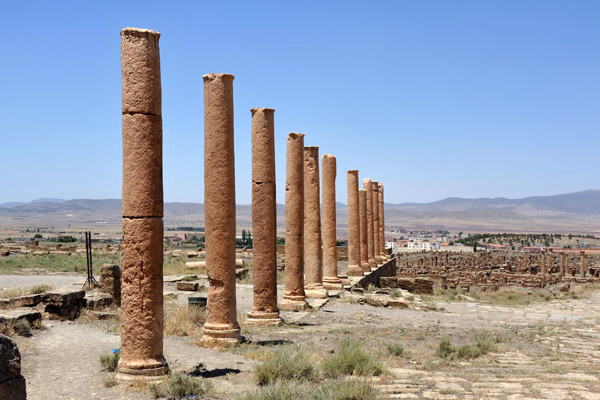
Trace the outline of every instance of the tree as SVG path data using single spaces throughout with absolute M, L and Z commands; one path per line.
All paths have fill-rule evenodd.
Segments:
M 33 238 L 36 239 L 41 239 L 42 237 L 42 235 L 38 233 L 39 234 L 35 234 Z

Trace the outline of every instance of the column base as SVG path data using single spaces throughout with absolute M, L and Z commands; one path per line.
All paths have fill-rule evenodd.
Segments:
M 152 359 L 147 365 L 141 364 L 134 364 L 130 365 L 119 363 L 115 377 L 119 381 L 125 382 L 128 381 L 135 381 L 156 382 L 162 380 L 163 377 L 169 373 L 169 368 L 164 358 L 158 361 Z
M 369 265 L 372 271 L 374 269 L 372 268 L 377 268 L 377 263 L 375 258 L 371 258 L 370 260 L 369 258 Z
M 278 326 L 283 323 L 283 319 L 279 316 L 279 311 L 275 312 L 254 311 L 250 311 L 247 315 L 247 317 L 244 323 L 246 325 L 267 325 Z
M 311 308 L 306 301 L 304 296 L 292 296 L 286 297 L 285 294 L 282 301 L 279 305 L 279 309 L 285 311 L 305 311 Z
M 347 270 L 346 272 L 348 276 L 363 276 L 363 270 L 360 266 L 356 265 L 349 265 Z
M 244 338 L 240 334 L 240 328 L 230 328 L 229 325 L 221 324 L 205 324 L 203 330 L 203 335 L 201 339 L 201 343 L 202 347 L 218 347 L 238 344 L 242 342 Z
M 366 263 L 362 263 L 361 266 L 362 270 L 365 272 L 371 272 L 371 268 L 369 263 L 367 261 Z
M 337 277 L 324 277 L 323 280 L 323 286 L 328 290 L 339 290 L 343 289 L 343 287 L 341 279 Z
M 323 299 L 328 298 L 328 294 L 326 288 L 321 284 L 322 285 L 317 285 L 305 286 L 304 290 L 306 299 L 307 298 L 316 299 Z
M 350 285 L 351 283 L 351 281 L 349 280 L 347 275 L 338 275 L 338 277 L 343 285 Z

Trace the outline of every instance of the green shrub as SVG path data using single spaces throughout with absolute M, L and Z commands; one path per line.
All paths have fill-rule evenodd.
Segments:
M 325 376 L 330 377 L 336 377 L 344 375 L 356 375 L 360 376 L 379 375 L 383 372 L 383 365 L 370 354 L 364 348 L 360 343 L 350 340 L 343 340 L 338 347 L 337 351 L 330 357 L 323 360 L 321 364 L 321 368 Z
M 50 285 L 36 285 L 31 288 L 30 291 L 31 294 L 41 294 L 46 292 L 47 291 L 52 289 L 54 287 Z
M 149 386 L 149 389 L 152 395 L 156 398 L 161 397 L 165 397 L 177 399 L 187 398 L 190 399 L 197 399 L 212 391 L 212 384 L 202 378 L 192 377 L 188 375 L 180 373 L 174 373 L 169 376 L 166 381 L 159 383 L 154 383 Z
M 116 371 L 120 357 L 120 353 L 118 352 L 110 355 L 102 355 L 99 360 L 103 370 L 107 371 L 112 372 Z
M 286 346 L 277 349 L 269 354 L 266 360 L 255 367 L 255 374 L 259 385 L 263 385 L 280 381 L 296 380 L 300 381 L 313 379 L 315 376 L 314 368 L 307 358 L 305 354 L 298 349 L 290 346 Z
M 351 379 L 338 379 L 330 381 L 327 381 L 323 384 L 314 388 L 312 399 L 317 400 L 325 399 L 330 400 L 376 400 L 380 398 L 377 391 L 374 387 L 372 383 L 365 379 L 349 378 Z
M 437 351 L 437 355 L 442 358 L 448 358 L 453 354 L 455 349 L 452 346 L 448 339 L 442 339 L 439 344 Z
M 18 319 L 20 320 L 16 320 L 13 324 L 13 328 L 16 333 L 23 336 L 29 336 L 31 333 L 31 324 L 25 319 Z
M 256 391 L 247 393 L 242 396 L 238 396 L 236 400 L 310 400 L 310 396 L 307 389 L 296 381 L 276 381 L 278 382 L 261 387 Z
M 379 394 L 371 383 L 365 379 L 349 378 L 351 379 L 343 379 L 327 380 L 320 383 L 303 384 L 297 381 L 278 381 L 272 384 L 264 386 L 253 392 L 247 393 L 236 398 L 238 400 L 376 400 L 380 398 Z
M 388 352 L 392 355 L 397 357 L 401 357 L 405 354 L 405 350 L 403 346 L 399 344 L 393 343 L 387 345 Z

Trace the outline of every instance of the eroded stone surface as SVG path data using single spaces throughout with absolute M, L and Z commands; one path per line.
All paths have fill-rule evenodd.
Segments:
M 349 263 L 347 271 L 347 276 L 363 276 L 363 271 L 360 265 L 360 226 L 359 203 L 358 180 L 358 170 L 349 170 L 347 174 L 348 206 L 348 245 Z
M 286 233 L 285 240 L 286 244 L 285 251 L 286 262 L 285 267 L 285 289 L 282 302 L 280 304 L 280 309 L 297 311 L 307 309 L 309 304 L 305 301 L 304 282 L 304 259 L 303 255 L 304 243 L 304 141 L 304 135 L 300 133 L 290 133 L 287 138 L 286 175 L 285 221 L 286 227 Z
M 276 247 L 276 196 L 275 173 L 274 126 L 274 110 L 266 108 L 253 108 L 252 113 L 252 194 L 253 264 L 253 308 L 248 314 L 247 322 L 253 322 L 280 323 L 279 312 L 277 305 L 277 284 L 276 280 L 277 270 Z
M 204 122 L 205 126 L 204 147 L 205 231 L 207 272 L 209 279 L 207 314 L 204 329 L 203 343 L 207 346 L 219 345 L 226 342 L 237 342 L 241 340 L 239 325 L 237 321 L 235 286 L 236 282 L 235 269 L 236 256 L 235 251 L 235 172 L 234 141 L 233 74 L 204 74 Z
M 337 172 L 336 159 L 335 155 L 325 154 L 322 157 L 322 207 L 323 213 L 322 218 L 323 224 L 322 228 L 323 232 L 323 284 L 328 289 L 342 289 L 341 281 L 338 276 L 337 257 L 336 212 L 336 187 L 335 185 Z
M 311 298 L 326 298 L 327 294 L 322 282 L 322 263 L 321 230 L 319 170 L 319 147 L 304 147 L 304 259 L 305 281 L 305 296 Z
M 370 272 L 371 269 L 368 260 L 368 246 L 367 205 L 367 191 L 363 189 L 359 189 L 359 209 L 360 229 L 361 259 L 360 265 L 364 272 Z

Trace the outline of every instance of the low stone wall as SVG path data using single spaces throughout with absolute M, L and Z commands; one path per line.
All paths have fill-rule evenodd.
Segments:
M 366 288 L 371 284 L 375 286 L 380 287 L 380 278 L 385 277 L 392 277 L 396 275 L 396 258 L 393 258 L 380 266 L 375 270 L 359 279 L 357 282 L 352 285 L 357 287 Z

